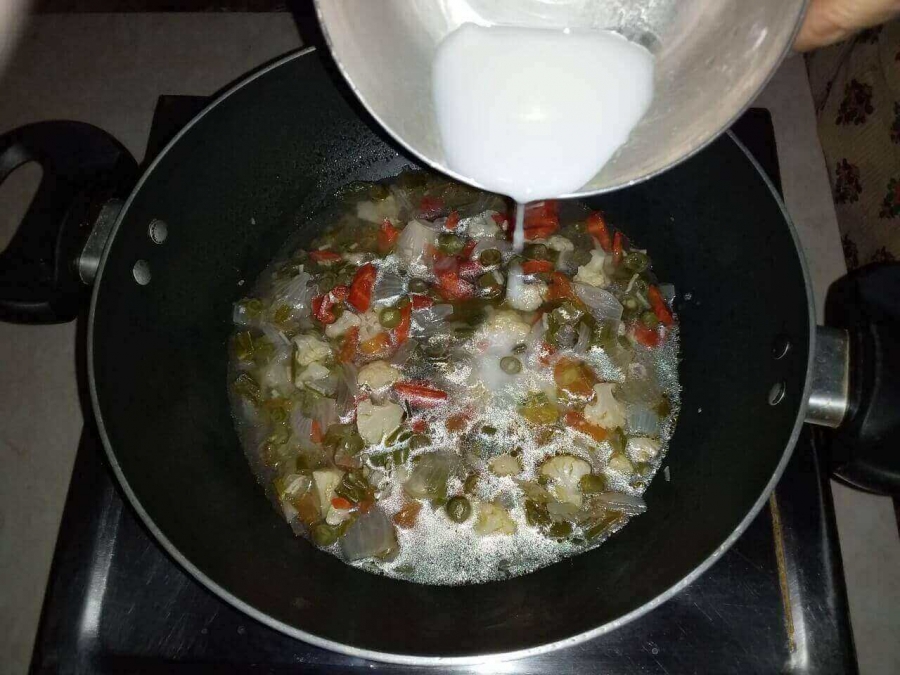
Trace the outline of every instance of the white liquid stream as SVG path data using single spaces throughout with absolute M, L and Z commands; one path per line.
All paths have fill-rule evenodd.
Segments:
M 433 63 L 432 86 L 439 129 L 449 168 L 494 192 L 508 195 L 521 204 L 575 192 L 593 178 L 612 157 L 648 109 L 653 93 L 653 57 L 647 50 L 612 32 L 561 30 L 504 26 L 484 27 L 466 23 L 445 38 L 439 46 Z M 523 238 L 519 223 L 514 241 L 519 251 Z

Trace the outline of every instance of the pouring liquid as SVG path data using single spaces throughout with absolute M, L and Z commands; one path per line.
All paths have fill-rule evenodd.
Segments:
M 432 86 L 438 125 L 448 164 L 453 170 L 492 191 L 510 196 L 518 203 L 514 247 L 520 251 L 524 241 L 524 204 L 530 201 L 558 197 L 578 190 L 596 175 L 626 140 L 648 108 L 653 96 L 653 57 L 647 50 L 610 31 L 585 31 L 465 24 L 445 38 L 439 46 L 433 63 Z

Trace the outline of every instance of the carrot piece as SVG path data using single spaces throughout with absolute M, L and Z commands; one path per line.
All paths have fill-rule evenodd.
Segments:
M 355 358 L 359 343 L 359 330 L 358 326 L 352 326 L 345 334 L 340 348 L 337 357 L 338 362 L 343 363 L 351 363 Z
M 603 442 L 608 436 L 608 431 L 604 428 L 587 421 L 582 413 L 577 411 L 570 411 L 566 413 L 565 420 L 566 425 L 574 429 L 579 432 L 587 435 L 597 442 Z
M 598 242 L 603 250 L 611 253 L 613 244 L 612 239 L 609 233 L 608 227 L 603 216 L 600 212 L 593 212 L 588 216 L 587 223 L 587 230 Z
M 448 396 L 446 392 L 420 383 L 412 382 L 396 382 L 393 386 L 394 391 L 402 398 L 412 405 L 425 408 L 437 406 L 447 400 Z
M 552 272 L 554 267 L 552 262 L 545 260 L 527 260 L 522 265 L 522 270 L 524 274 L 535 274 L 543 272 Z
M 315 250 L 309 252 L 309 257 L 314 261 L 319 263 L 324 262 L 334 262 L 342 260 L 342 256 L 336 252 L 325 250 Z
M 353 504 L 347 499 L 343 497 L 335 497 L 331 499 L 331 505 L 336 509 L 348 510 L 352 508 Z

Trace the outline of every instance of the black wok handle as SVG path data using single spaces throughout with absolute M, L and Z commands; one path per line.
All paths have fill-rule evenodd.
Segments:
M 137 164 L 128 151 L 111 135 L 89 124 L 69 121 L 53 121 L 31 124 L 0 135 L 0 184 L 15 170 L 30 161 L 41 165 L 43 173 L 40 184 L 28 209 L 8 246 L 0 255 L 0 320 L 23 323 L 59 323 L 75 319 L 86 298 L 88 287 L 80 280 L 76 266 L 77 259 L 101 206 L 107 199 L 124 196 L 137 178 Z
M 826 325 L 847 330 L 850 339 L 849 360 L 849 396 L 847 413 L 840 427 L 833 432 L 830 445 L 833 471 L 836 478 L 852 486 L 879 493 L 900 495 L 900 263 L 880 263 L 856 269 L 830 286 L 826 302 Z

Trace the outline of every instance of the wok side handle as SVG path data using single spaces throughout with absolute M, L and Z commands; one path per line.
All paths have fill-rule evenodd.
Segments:
M 133 186 L 137 176 L 137 164 L 129 152 L 111 135 L 89 124 L 69 121 L 50 121 L 27 125 L 0 135 L 0 183 L 4 182 L 16 169 L 30 162 L 38 163 L 43 172 L 39 186 L 26 213 L 5 250 L 0 253 L 0 320 L 19 323 L 58 323 L 70 321 L 77 316 L 87 297 L 89 288 L 79 275 L 78 258 L 104 205 L 109 200 L 121 197 Z
M 832 284 L 826 300 L 826 325 L 845 331 L 848 347 L 845 355 L 847 396 L 845 413 L 834 431 L 829 434 L 832 469 L 836 478 L 854 487 L 878 493 L 900 495 L 900 263 L 878 263 L 859 268 Z

